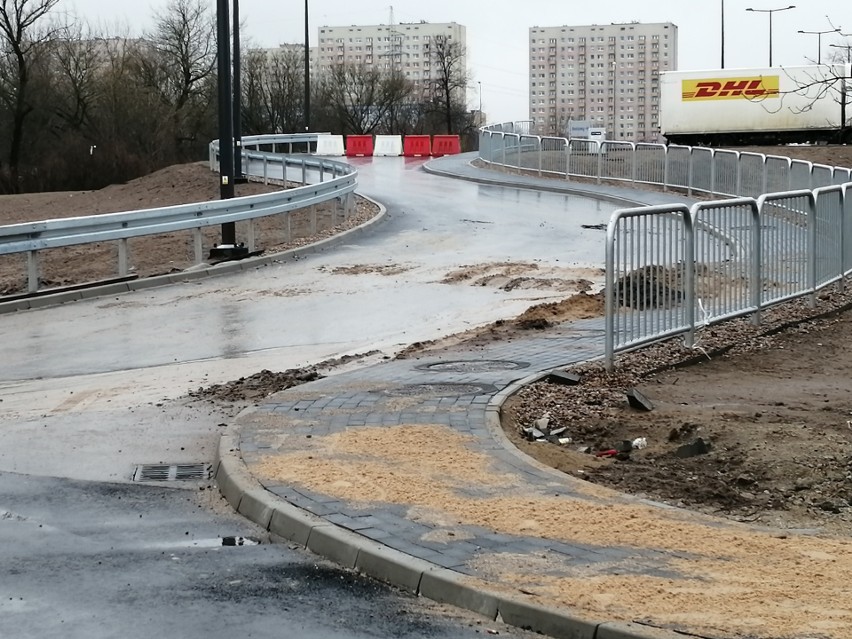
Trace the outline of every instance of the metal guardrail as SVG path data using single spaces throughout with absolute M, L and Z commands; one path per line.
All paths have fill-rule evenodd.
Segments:
M 688 206 L 678 204 L 617 210 L 611 218 L 606 236 L 606 306 L 605 365 L 612 370 L 616 353 L 674 335 L 683 335 L 686 346 L 695 346 L 698 328 L 729 318 L 748 315 L 757 324 L 764 308 L 793 298 L 810 295 L 813 303 L 817 291 L 852 274 L 852 171 L 778 156 L 715 149 L 540 137 L 516 132 L 511 125 L 481 128 L 480 157 L 487 163 L 539 173 L 646 184 L 727 198 Z
M 317 134 L 253 136 L 243 139 L 243 162 L 262 162 L 264 182 L 269 182 L 269 165 L 280 165 L 282 177 L 290 170 L 300 176 L 304 186 L 273 193 L 200 203 L 73 218 L 63 218 L 0 226 L 0 255 L 23 253 L 27 255 L 27 291 L 33 293 L 39 290 L 38 252 L 61 247 L 107 241 L 118 241 L 118 276 L 126 276 L 128 272 L 127 239 L 187 230 L 192 231 L 195 261 L 200 264 L 203 260 L 201 230 L 207 227 L 232 222 L 250 222 L 245 233 L 249 250 L 255 250 L 256 235 L 253 221 L 262 217 L 283 214 L 324 202 L 344 197 L 347 208 L 357 185 L 357 171 L 352 165 L 321 158 L 280 155 L 277 150 L 285 144 L 291 152 L 294 145 L 305 145 L 306 150 L 316 144 Z M 217 142 L 210 144 L 211 170 L 217 169 Z

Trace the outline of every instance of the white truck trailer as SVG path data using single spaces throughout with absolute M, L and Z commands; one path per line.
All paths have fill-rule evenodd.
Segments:
M 735 145 L 834 142 L 849 141 L 844 121 L 848 126 L 847 82 L 852 82 L 849 64 L 788 67 L 665 72 L 661 74 L 660 124 L 662 133 L 669 143 L 693 145 Z

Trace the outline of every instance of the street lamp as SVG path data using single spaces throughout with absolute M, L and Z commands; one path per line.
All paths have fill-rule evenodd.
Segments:
M 721 0 L 721 68 L 724 69 L 725 67 L 725 5 L 724 0 Z
M 310 130 L 310 58 L 309 35 L 309 13 L 308 0 L 304 1 L 304 12 L 305 16 L 304 23 L 304 44 L 305 48 L 304 67 L 304 89 L 305 93 L 304 104 L 305 113 L 304 117 L 305 121 L 305 131 L 307 134 Z
M 844 45 L 830 44 L 829 46 L 833 48 L 844 49 L 846 50 L 846 63 L 852 63 L 852 45 Z
M 796 8 L 795 4 L 790 6 L 772 9 L 761 9 L 747 8 L 746 11 L 750 12 L 767 13 L 769 16 L 769 67 L 773 67 L 773 57 L 772 34 L 772 19 L 773 13 L 792 9 Z
M 821 31 L 812 31 L 798 30 L 798 34 L 803 34 L 818 35 L 818 64 L 821 64 L 821 37 L 823 34 L 839 32 L 842 30 L 839 26 L 838 28 Z

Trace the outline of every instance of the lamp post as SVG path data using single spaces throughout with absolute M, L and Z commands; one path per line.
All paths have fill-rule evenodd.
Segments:
M 233 102 L 232 112 L 233 122 L 234 156 L 234 179 L 236 183 L 246 183 L 246 178 L 243 171 L 241 148 L 241 55 L 240 28 L 240 17 L 239 0 L 233 0 L 233 78 L 232 82 Z
M 231 77 L 229 13 L 228 0 L 217 0 L 217 47 L 218 69 L 218 89 L 219 111 L 218 115 L 220 166 L 220 199 L 229 199 L 234 197 L 234 159 L 233 126 L 231 92 Z M 222 245 L 236 245 L 236 231 L 235 222 L 221 224 Z
M 304 44 L 305 48 L 304 67 L 304 93 L 305 91 L 304 105 L 305 115 L 304 113 L 305 129 L 306 133 L 310 131 L 310 58 L 309 35 L 309 13 L 308 0 L 304 1 Z
M 798 30 L 798 34 L 802 34 L 817 35 L 818 39 L 818 56 L 817 63 L 821 65 L 821 38 L 823 34 L 839 32 L 842 30 L 839 26 L 838 28 L 821 31 L 812 31 Z
M 844 65 L 843 76 L 841 79 L 841 95 L 840 99 L 841 109 L 841 119 L 839 141 L 842 145 L 846 140 L 846 123 L 847 99 L 848 87 L 847 82 L 848 78 L 847 75 L 850 71 L 850 64 L 852 64 L 852 45 L 843 45 L 829 44 L 830 47 L 846 49 L 846 65 Z
M 772 39 L 773 25 L 773 14 L 776 12 L 784 11 L 796 8 L 796 5 L 790 5 L 785 7 L 770 9 L 761 9 L 747 8 L 746 11 L 750 12 L 767 13 L 769 16 L 769 67 L 773 67 L 773 43 Z
M 725 4 L 724 0 L 721 0 L 721 68 L 724 69 L 725 67 Z

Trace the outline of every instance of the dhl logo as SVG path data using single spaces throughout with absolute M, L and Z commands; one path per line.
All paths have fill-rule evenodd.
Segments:
M 775 98 L 779 97 L 780 80 L 779 76 L 764 76 L 760 77 L 749 77 L 720 79 L 682 80 L 682 96 L 684 101 L 735 99 L 758 99 Z

